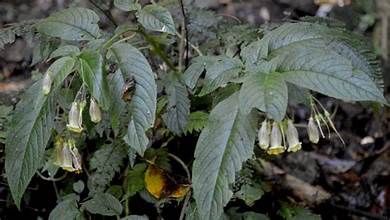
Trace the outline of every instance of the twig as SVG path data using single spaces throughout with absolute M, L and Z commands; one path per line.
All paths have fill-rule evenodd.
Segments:
M 55 182 L 63 180 L 67 175 L 67 174 L 65 171 L 64 175 L 58 178 L 46 177 L 38 171 L 37 172 L 38 176 L 44 180 L 48 181 L 52 181 Z
M 183 220 L 185 216 L 186 209 L 188 205 L 189 201 L 191 197 L 191 192 L 192 191 L 188 192 L 185 198 L 181 211 L 180 215 L 179 220 Z
M 188 52 L 189 50 L 189 46 L 188 41 L 189 43 L 188 34 L 187 18 L 184 5 L 183 0 L 178 0 L 181 8 L 181 10 L 183 17 L 183 23 L 182 36 L 185 36 L 182 38 L 186 40 L 184 40 L 185 46 L 185 67 L 187 67 L 189 62 Z M 182 53 L 181 56 L 180 58 L 182 58 Z
M 187 166 L 180 158 L 173 154 L 169 153 L 168 152 L 168 156 L 169 156 L 175 160 L 182 166 L 185 171 L 187 175 L 188 180 L 192 179 L 191 178 L 190 172 Z
M 189 45 L 190 46 L 197 52 L 199 56 L 203 56 L 203 54 L 198 47 L 193 44 L 189 41 L 187 41 Z M 176 34 L 179 38 L 184 39 L 185 39 L 180 33 L 176 31 Z
M 89 0 L 89 2 L 102 12 L 110 21 L 116 28 L 118 26 L 112 15 L 109 10 L 105 10 L 98 5 L 100 4 L 98 4 L 93 0 Z
M 330 205 L 335 208 L 345 211 L 350 212 L 350 213 L 362 216 L 367 217 L 371 219 L 385 220 L 389 219 L 388 218 L 368 212 L 352 208 L 332 203 Z

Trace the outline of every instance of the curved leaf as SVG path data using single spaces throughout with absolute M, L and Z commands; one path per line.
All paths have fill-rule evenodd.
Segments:
M 245 80 L 240 91 L 240 104 L 241 108 L 245 113 L 249 113 L 253 107 L 255 107 L 262 111 L 266 112 L 270 117 L 280 122 L 284 117 L 286 112 L 288 99 L 287 85 L 281 76 L 277 74 L 272 74 L 256 73 L 248 76 Z
M 192 181 L 193 185 L 194 195 L 200 217 L 207 220 L 218 219 L 222 215 L 224 206 L 226 205 L 232 196 L 232 191 L 228 188 L 235 180 L 236 172 L 240 170 L 243 162 L 250 158 L 253 152 L 253 147 L 255 139 L 255 131 L 251 123 L 251 118 L 247 115 L 245 115 L 239 111 L 239 105 L 238 94 L 236 93 L 225 100 L 221 102 L 211 111 L 207 127 L 201 133 L 195 151 L 195 159 L 193 167 L 193 177 Z
M 11 126 L 6 136 L 5 153 L 5 169 L 10 189 L 16 205 L 20 208 L 20 203 L 22 196 L 35 172 L 40 167 L 43 157 L 44 151 L 51 135 L 51 131 L 54 126 L 54 121 L 55 111 L 54 107 L 55 101 L 54 102 L 55 91 L 61 84 L 67 75 L 72 71 L 74 63 L 73 59 L 69 57 L 64 57 L 53 63 L 49 68 L 53 77 L 53 81 L 52 92 L 46 97 L 42 91 L 42 80 L 38 81 L 27 90 L 21 100 L 18 104 L 11 121 Z
M 55 13 L 44 19 L 37 24 L 38 31 L 44 34 L 54 37 L 58 37 L 64 40 L 72 40 L 77 41 L 86 40 L 90 40 L 98 38 L 100 34 L 98 25 L 99 17 L 95 12 L 89 9 L 83 8 L 70 8 Z
M 149 30 L 169 33 L 171 34 L 175 34 L 176 30 L 175 29 L 175 25 L 172 17 L 170 13 L 166 8 L 156 5 L 148 5 L 139 11 L 137 15 L 139 23 L 145 28 Z
M 103 57 L 99 52 L 95 51 L 85 51 L 79 56 L 80 66 L 80 72 L 84 82 L 85 82 L 90 92 L 93 96 L 99 103 L 104 110 L 108 110 L 110 103 L 110 96 L 108 84 L 106 75 L 103 70 Z
M 242 68 L 242 64 L 240 60 L 233 58 L 226 57 L 222 56 L 217 58 L 210 66 L 206 66 L 206 71 L 205 82 L 201 91 L 198 95 L 202 96 L 210 93 L 217 89 L 218 87 L 223 86 L 233 79 L 237 77 Z
M 128 144 L 142 156 L 147 147 L 149 141 L 145 133 L 147 130 L 153 126 L 155 119 L 157 96 L 157 86 L 154 77 L 154 75 L 148 62 L 141 52 L 132 46 L 128 44 L 119 43 L 114 45 L 111 49 L 116 59 L 123 74 L 124 74 L 129 78 L 133 78 L 136 84 L 135 88 L 136 88 L 131 104 L 132 108 L 132 115 L 129 123 L 127 135 L 125 137 L 125 142 Z
M 168 103 L 166 111 L 164 115 L 163 114 L 163 119 L 169 130 L 173 132 L 178 135 L 182 134 L 185 130 L 187 125 L 190 113 L 190 101 L 188 97 L 188 93 L 185 85 L 181 82 L 180 77 L 174 74 L 171 74 L 166 81 L 167 81 L 166 92 L 168 96 Z
M 120 215 L 122 212 L 123 208 L 119 200 L 110 194 L 108 193 L 98 193 L 91 199 L 83 203 L 83 207 L 88 211 L 94 214 L 99 214 L 107 216 L 111 216 Z

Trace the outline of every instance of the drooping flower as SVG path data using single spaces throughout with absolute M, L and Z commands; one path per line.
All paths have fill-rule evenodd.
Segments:
M 51 89 L 52 83 L 51 71 L 47 71 L 47 72 L 43 78 L 42 85 L 42 90 L 44 95 L 48 95 L 49 94 Z
M 69 112 L 69 120 L 67 126 L 68 129 L 73 132 L 78 133 L 82 132 L 83 128 L 82 127 L 82 114 L 85 104 L 83 104 L 83 102 L 74 101 L 71 106 L 71 108 Z
M 296 152 L 301 149 L 301 142 L 299 142 L 298 132 L 296 128 L 293 124 L 292 120 L 288 120 L 287 123 L 287 130 L 286 134 L 288 145 L 287 151 L 290 152 Z
M 319 140 L 319 131 L 317 126 L 315 122 L 314 121 L 313 117 L 310 117 L 308 122 L 307 129 L 308 134 L 310 142 L 317 144 Z
M 269 124 L 267 120 L 264 120 L 262 123 L 260 128 L 258 132 L 258 137 L 259 145 L 261 149 L 266 150 L 269 148 L 270 140 L 270 128 Z
M 98 105 L 94 99 L 95 98 L 91 98 L 89 111 L 90 117 L 92 122 L 97 123 L 99 123 L 101 120 L 101 111 Z
M 55 143 L 55 147 L 54 152 L 55 152 L 54 159 L 53 163 L 58 166 L 64 169 L 65 170 L 73 172 L 74 170 L 72 164 L 72 157 L 70 149 L 68 143 L 64 141 L 61 137 L 58 137 Z
M 282 135 L 279 127 L 277 123 L 275 122 L 273 122 L 272 127 L 270 141 L 271 145 L 270 148 L 267 149 L 267 153 L 271 155 L 276 155 L 280 154 L 284 152 L 286 148 L 282 145 Z

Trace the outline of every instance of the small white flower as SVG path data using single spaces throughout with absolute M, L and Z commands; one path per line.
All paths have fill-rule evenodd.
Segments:
M 298 132 L 292 121 L 293 120 L 288 120 L 287 123 L 287 132 L 286 134 L 288 145 L 287 151 L 290 152 L 296 152 L 301 149 L 301 142 L 299 142 Z
M 270 139 L 271 147 L 267 149 L 267 153 L 271 155 L 276 155 L 280 154 L 284 152 L 286 148 L 282 145 L 282 135 L 279 127 L 277 123 L 275 122 L 273 122 Z
M 52 84 L 52 78 L 50 73 L 52 72 L 48 71 L 47 72 L 43 78 L 42 85 L 42 90 L 44 95 L 48 95 L 50 92 Z
M 68 129 L 73 132 L 78 133 L 82 132 L 83 128 L 82 127 L 82 114 L 83 108 L 82 104 L 77 102 L 73 102 L 71 106 L 71 108 L 69 112 L 69 120 L 67 126 Z
M 262 123 L 260 128 L 258 132 L 258 137 L 259 145 L 261 149 L 266 150 L 269 148 L 270 142 L 270 126 L 267 120 L 264 120 Z
M 98 105 L 94 99 L 95 98 L 91 98 L 89 111 L 90 117 L 92 122 L 97 123 L 99 123 L 101 120 L 101 111 Z
M 315 122 L 314 121 L 313 117 L 310 117 L 308 122 L 307 129 L 308 134 L 310 142 L 317 144 L 319 140 L 319 131 L 317 126 Z

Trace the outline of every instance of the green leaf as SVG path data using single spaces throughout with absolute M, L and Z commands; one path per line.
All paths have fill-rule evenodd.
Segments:
M 197 112 L 192 112 L 189 117 L 189 121 L 186 127 L 184 132 L 185 134 L 189 133 L 191 134 L 194 132 L 200 132 L 207 124 L 208 118 L 208 114 L 204 112 L 200 111 L 195 111 Z
M 42 91 L 42 80 L 38 81 L 27 90 L 18 104 L 10 123 L 11 126 L 6 137 L 5 154 L 5 169 L 10 189 L 16 205 L 20 208 L 20 203 L 22 196 L 35 172 L 40 167 L 44 155 L 44 151 L 51 135 L 51 131 L 54 127 L 54 121 L 55 111 L 54 107 L 55 101 L 55 92 L 69 73 L 73 70 L 74 60 L 68 57 L 65 57 L 53 63 L 48 69 L 52 72 L 53 80 L 52 92 L 46 97 Z
M 109 145 L 105 145 L 95 152 L 90 160 L 90 168 L 91 174 L 88 179 L 88 188 L 90 192 L 90 196 L 98 192 L 103 192 L 107 187 L 111 181 L 114 177 L 116 173 L 120 171 L 120 169 L 124 162 L 124 160 L 127 156 L 125 147 L 123 143 L 114 143 Z
M 78 209 L 77 200 L 78 200 L 78 196 L 71 194 L 72 195 L 68 195 L 66 199 L 65 199 L 59 203 L 57 205 L 51 212 L 49 216 L 49 220 L 69 220 L 76 219 L 76 217 L 81 213 Z
M 77 41 L 88 40 L 92 40 L 97 38 L 100 36 L 98 23 L 99 17 L 95 12 L 89 9 L 83 8 L 70 8 L 55 13 L 39 22 L 36 27 L 37 27 L 38 31 L 49 36 L 58 37 L 64 40 Z
M 120 219 L 122 220 L 148 220 L 149 218 L 145 215 L 142 216 L 138 215 L 129 215 L 131 216 L 127 216 L 123 218 Z
M 255 182 L 256 183 L 250 184 L 246 184 L 242 185 L 239 191 L 235 193 L 235 197 L 236 196 L 244 201 L 246 205 L 251 206 L 253 205 L 255 201 L 259 200 L 264 194 L 264 192 L 261 185 L 260 184 Z
M 103 70 L 103 57 L 99 52 L 95 51 L 85 51 L 79 56 L 80 66 L 79 70 L 83 79 L 87 86 L 90 92 L 104 110 L 108 110 L 110 105 L 110 93 L 105 72 Z
M 84 189 L 84 185 L 83 181 L 80 180 L 76 182 L 73 184 L 73 189 L 75 192 L 80 194 Z
M 274 65 L 278 65 L 277 69 L 291 71 L 295 72 L 287 77 L 298 85 L 298 81 L 305 78 L 304 87 L 312 89 L 330 96 L 347 100 L 362 101 L 377 101 L 386 103 L 383 97 L 383 81 L 377 61 L 367 45 L 365 40 L 341 28 L 335 28 L 321 24 L 317 24 L 305 22 L 299 22 L 297 23 L 287 23 L 269 32 L 259 41 L 255 42 L 243 49 L 242 56 L 246 61 L 247 66 L 268 60 L 272 60 Z M 339 91 L 335 90 L 331 91 L 329 87 L 342 88 Z M 331 84 L 330 86 L 324 85 L 315 90 L 319 84 Z M 369 79 L 367 83 L 361 82 L 365 79 Z M 356 94 L 361 88 L 362 93 Z
M 275 57 L 272 61 L 276 66 L 275 71 L 281 73 L 284 79 L 299 86 L 307 88 L 324 94 L 333 97 L 349 101 L 377 101 L 383 103 L 387 103 L 382 93 L 375 82 L 366 74 L 360 70 L 354 69 L 349 60 L 335 52 L 329 51 L 319 48 L 309 48 L 299 44 L 295 44 L 286 49 L 275 51 Z M 294 50 L 294 54 L 291 55 L 290 48 Z M 320 42 L 315 42 L 318 46 Z
M 96 214 L 100 214 L 106 216 L 111 216 L 120 215 L 122 212 L 123 208 L 119 200 L 110 194 L 108 193 L 98 193 L 91 199 L 83 203 L 83 207 L 88 211 L 91 213 Z
M 133 78 L 136 84 L 136 90 L 131 102 L 132 109 L 131 110 L 132 114 L 125 140 L 128 145 L 142 155 L 146 149 L 149 141 L 145 133 L 150 128 L 154 125 L 157 99 L 157 86 L 155 80 L 154 75 L 148 62 L 141 52 L 129 44 L 121 44 L 116 44 L 111 48 L 122 72 L 127 78 Z
M 114 6 L 124 11 L 132 11 L 139 10 L 141 9 L 141 5 L 139 4 L 134 0 L 114 0 Z
M 79 48 L 77 46 L 71 45 L 66 45 L 58 48 L 51 53 L 50 56 L 51 59 L 59 57 L 67 56 L 71 56 L 80 52 Z
M 286 112 L 288 99 L 287 86 L 282 77 L 278 74 L 252 73 L 245 80 L 241 88 L 240 93 L 240 105 L 243 112 L 249 113 L 253 107 L 255 107 L 262 111 L 266 112 L 270 117 L 280 122 L 284 117 Z
M 250 158 L 253 153 L 253 148 L 255 137 L 255 130 L 251 123 L 251 117 L 240 112 L 239 105 L 238 94 L 236 93 L 225 100 L 221 102 L 211 111 L 207 127 L 202 131 L 198 140 L 195 152 L 195 159 L 193 167 L 193 176 L 192 180 L 195 200 L 201 219 L 217 219 L 222 215 L 224 206 L 226 205 L 232 196 L 232 192 L 228 187 L 234 183 L 236 172 L 240 170 L 243 162 Z
M 33 66 L 38 63 L 45 61 L 49 58 L 49 56 L 58 46 L 58 42 L 53 40 L 43 39 L 41 39 L 38 45 L 36 45 L 33 51 L 33 55 L 32 59 L 31 66 Z
M 138 21 L 144 28 L 149 30 L 169 33 L 174 35 L 176 31 L 174 22 L 172 17 L 170 13 L 166 8 L 156 5 L 147 5 L 137 13 Z
M 12 30 L 11 28 L 7 28 L 0 30 L 0 49 L 3 49 L 6 44 L 13 43 L 15 40 L 15 34 Z
M 142 163 L 134 166 L 134 168 L 128 172 L 127 179 L 127 191 L 125 197 L 128 198 L 133 196 L 138 192 L 145 188 L 144 177 L 145 170 L 146 168 L 146 164 Z
M 112 127 L 115 132 L 119 127 L 120 123 L 120 117 L 122 113 L 125 109 L 126 105 L 122 98 L 123 92 L 124 87 L 125 89 L 125 82 L 121 71 L 117 70 L 115 73 L 110 76 L 109 80 L 109 84 L 111 95 L 111 102 L 112 100 L 110 111 L 110 118 Z
M 209 66 L 206 66 L 206 74 L 204 84 L 199 96 L 202 96 L 211 93 L 219 87 L 224 86 L 229 82 L 235 78 L 238 77 L 240 72 L 242 68 L 242 64 L 240 60 L 232 58 L 222 56 L 217 58 L 213 64 Z
M 162 117 L 168 129 L 177 135 L 181 135 L 184 132 L 187 125 L 190 113 L 190 101 L 188 95 L 187 89 L 181 80 L 180 76 L 179 76 L 174 73 L 168 76 L 166 80 L 166 88 L 165 88 L 168 98 L 168 103 L 166 109 L 166 111 Z

